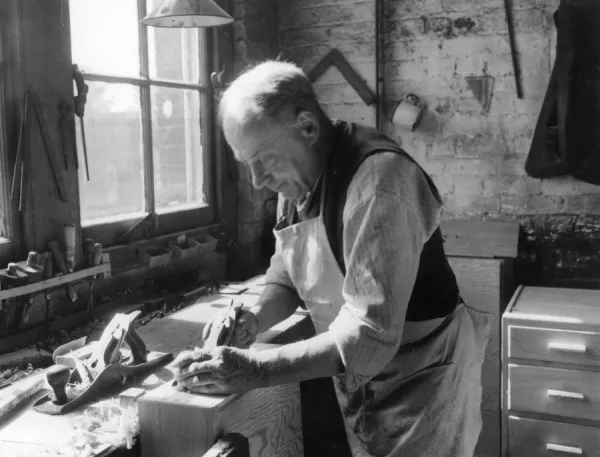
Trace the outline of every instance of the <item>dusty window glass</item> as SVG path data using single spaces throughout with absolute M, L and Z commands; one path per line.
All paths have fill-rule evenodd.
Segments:
M 136 0 L 70 0 L 71 34 L 73 62 L 81 69 L 89 88 L 84 119 L 84 126 L 89 174 L 89 181 L 85 172 L 81 123 L 76 118 L 82 222 L 84 226 L 127 219 L 149 212 L 160 214 L 199 208 L 207 205 L 207 152 L 208 136 L 205 130 L 208 96 L 204 88 L 207 62 L 203 61 L 205 42 L 203 33 L 197 29 L 175 29 L 139 26 L 144 13 L 139 11 Z M 156 1 L 147 0 L 147 11 L 153 11 Z

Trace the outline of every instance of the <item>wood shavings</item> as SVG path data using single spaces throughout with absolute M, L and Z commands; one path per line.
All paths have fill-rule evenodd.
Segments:
M 78 452 L 77 457 L 86 457 L 96 455 L 101 448 L 112 447 L 126 447 L 130 450 L 135 443 L 135 438 L 139 432 L 139 423 L 137 411 L 137 407 L 121 407 L 117 399 L 113 398 L 95 404 L 87 408 L 81 416 L 72 419 L 69 424 L 71 428 L 71 435 L 67 443 L 67 447 Z

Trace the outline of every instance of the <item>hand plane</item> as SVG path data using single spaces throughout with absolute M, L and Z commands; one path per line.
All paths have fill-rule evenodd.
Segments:
M 238 317 L 243 306 L 243 302 L 237 302 L 232 299 L 226 310 L 219 312 L 210 326 L 206 326 L 203 331 L 204 348 L 212 348 L 220 346 L 229 346 L 235 325 Z M 172 381 L 171 386 L 177 390 L 182 391 L 187 391 L 187 389 L 179 385 L 177 381 Z
M 36 411 L 52 415 L 66 414 L 80 406 L 112 393 L 117 389 L 132 381 L 135 377 L 167 364 L 173 360 L 173 353 L 168 353 L 148 361 L 146 345 L 135 330 L 133 324 L 141 311 L 136 311 L 129 314 L 117 314 L 107 326 L 98 342 L 86 345 L 87 336 L 56 348 L 53 354 L 54 366 L 47 372 L 47 381 L 53 391 L 36 401 L 33 406 Z M 122 347 L 125 342 L 131 351 L 127 351 Z
M 237 302 L 232 299 L 226 311 L 220 313 L 215 319 L 210 327 L 205 327 L 203 333 L 204 347 L 210 348 L 220 346 L 229 346 L 235 325 L 238 317 L 243 306 L 243 302 Z

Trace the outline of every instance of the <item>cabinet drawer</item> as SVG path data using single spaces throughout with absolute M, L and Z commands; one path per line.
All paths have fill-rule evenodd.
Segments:
M 509 410 L 515 410 L 549 414 L 568 417 L 595 420 L 600 420 L 600 373 L 561 369 L 509 364 L 509 371 L 508 375 L 509 383 Z
M 510 325 L 509 330 L 509 344 L 508 351 L 510 357 L 557 362 L 600 366 L 600 334 L 591 332 L 516 326 Z
M 600 429 L 591 427 L 530 419 L 508 416 L 508 457 L 548 457 L 571 456 L 600 457 Z

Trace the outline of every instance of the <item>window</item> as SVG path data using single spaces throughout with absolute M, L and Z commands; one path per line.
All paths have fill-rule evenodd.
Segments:
M 85 235 L 111 244 L 129 227 L 148 215 L 152 217 L 155 235 L 201 226 L 213 222 L 215 212 L 212 191 L 213 161 L 211 157 L 214 122 L 212 106 L 210 37 L 207 29 L 176 29 L 147 27 L 138 23 L 160 0 L 70 0 L 72 61 L 80 68 L 89 87 L 82 130 L 80 119 L 76 119 L 79 166 L 81 217 Z M 89 174 L 88 180 L 84 158 L 83 132 L 85 136 Z

